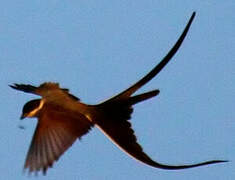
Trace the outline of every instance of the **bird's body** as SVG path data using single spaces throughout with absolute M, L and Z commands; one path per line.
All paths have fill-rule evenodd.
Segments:
M 133 95 L 136 91 L 158 74 L 169 61 L 179 48 L 185 37 L 196 13 L 193 14 L 179 39 L 174 46 L 160 63 L 156 66 L 145 76 L 133 85 L 124 91 L 102 103 L 94 105 L 89 105 L 81 102 L 80 99 L 69 93 L 68 89 L 59 88 L 59 84 L 50 82 L 44 83 L 37 87 L 31 85 L 17 84 L 11 85 L 12 88 L 29 93 L 32 93 L 40 96 L 43 98 L 33 100 L 26 103 L 23 109 L 22 118 L 29 117 L 34 117 L 38 118 L 38 123 L 28 153 L 25 164 L 25 168 L 29 168 L 29 172 L 36 172 L 41 170 L 45 173 L 48 168 L 52 166 L 54 161 L 58 159 L 75 141 L 78 138 L 80 138 L 87 133 L 94 126 L 98 127 L 100 130 L 120 148 L 135 159 L 153 167 L 171 170 L 190 168 L 205 165 L 224 162 L 226 161 L 217 160 L 209 161 L 196 164 L 174 166 L 161 164 L 153 160 L 146 154 L 138 143 L 130 122 L 132 111 L 133 113 L 133 105 L 153 97 L 159 94 L 159 90 L 154 90 L 137 95 Z

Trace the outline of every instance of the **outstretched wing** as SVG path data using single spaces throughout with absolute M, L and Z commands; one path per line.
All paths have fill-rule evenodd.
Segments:
M 11 88 L 22 91 L 28 93 L 30 93 L 35 94 L 35 90 L 38 88 L 34 86 L 27 84 L 29 85 L 23 84 L 16 84 L 16 83 L 12 85 L 9 85 Z
M 178 50 L 187 34 L 190 27 L 194 18 L 196 13 L 194 11 L 190 19 L 183 32 L 173 47 L 168 53 L 157 66 L 156 66 L 145 76 L 137 82 L 127 89 L 115 96 L 110 99 L 111 100 L 116 100 L 126 98 L 130 96 L 135 92 L 141 87 L 157 75 L 165 66 L 168 63 Z
M 90 130 L 93 125 L 90 121 L 86 119 L 86 117 L 81 114 L 77 114 L 68 113 L 61 109 L 58 109 L 58 107 L 54 107 L 51 105 L 45 104 L 43 108 L 40 116 L 38 122 L 31 144 L 28 152 L 24 168 L 26 169 L 28 168 L 30 173 L 32 172 L 43 171 L 44 175 L 46 173 L 47 169 L 53 165 L 54 161 L 58 160 L 61 155 L 72 145 L 77 138 L 80 138 Z
M 9 85 L 11 88 L 28 93 L 30 93 L 38 95 L 43 97 L 49 93 L 53 94 L 53 91 L 60 91 L 66 94 L 71 98 L 77 101 L 81 100 L 77 97 L 69 93 L 69 89 L 64 88 L 60 88 L 58 83 L 47 82 L 42 84 L 38 87 L 37 87 L 27 84 L 18 84 L 16 83 L 12 85 Z

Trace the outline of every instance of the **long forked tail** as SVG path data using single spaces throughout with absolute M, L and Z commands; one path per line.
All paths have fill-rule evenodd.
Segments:
M 167 165 L 159 163 L 151 159 L 143 150 L 141 146 L 138 142 L 130 123 L 131 115 L 133 111 L 132 106 L 135 104 L 156 96 L 160 92 L 157 90 L 153 90 L 153 91 L 130 97 L 128 99 L 116 101 L 107 101 L 103 103 L 95 106 L 98 108 L 102 115 L 97 119 L 95 123 L 98 128 L 118 147 L 123 151 L 133 158 L 143 163 L 153 167 L 168 170 L 177 170 L 190 168 L 207 165 L 226 162 L 228 161 L 223 160 L 213 160 L 195 164 L 183 165 L 173 166 L 175 165 Z
M 145 93 L 133 96 L 131 95 L 158 74 L 170 60 L 177 51 L 182 43 L 186 35 L 195 16 L 195 11 L 191 17 L 188 23 L 180 37 L 174 46 L 158 65 L 153 68 L 149 73 L 133 85 L 127 89 L 110 99 L 100 104 L 94 106 L 101 112 L 99 117 L 95 120 L 95 125 L 116 145 L 130 156 L 135 159 L 143 163 L 153 167 L 158 168 L 169 170 L 175 170 L 191 168 L 201 166 L 219 163 L 228 162 L 225 160 L 215 160 L 198 163 L 197 164 L 181 165 L 175 166 L 171 165 L 167 165 L 159 163 L 153 160 L 143 151 L 142 147 L 138 144 L 137 139 L 131 126 L 130 120 L 133 110 L 132 106 L 135 104 L 153 97 L 159 93 L 159 90 L 155 90 Z

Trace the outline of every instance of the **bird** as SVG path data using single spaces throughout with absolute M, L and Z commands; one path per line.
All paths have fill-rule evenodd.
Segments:
M 28 84 L 16 84 L 9 85 L 11 88 L 28 93 L 31 93 L 42 97 L 39 99 L 35 99 L 28 102 L 24 105 L 20 119 L 29 118 L 37 118 L 38 120 L 36 128 L 26 157 L 24 168 L 28 170 L 29 173 L 34 173 L 41 172 L 45 175 L 47 171 L 76 140 L 79 139 L 90 131 L 93 127 L 97 127 L 99 129 L 117 146 L 123 151 L 136 160 L 152 167 L 168 170 L 175 170 L 191 168 L 211 164 L 228 162 L 225 160 L 215 160 L 207 161 L 195 164 L 181 165 L 166 165 L 155 161 L 146 154 L 141 146 L 138 142 L 130 121 L 133 110 L 133 106 L 136 104 L 154 97 L 158 95 L 160 91 L 157 89 L 153 90 L 137 95 L 133 95 L 134 93 L 158 74 L 171 59 L 178 50 L 187 34 L 192 23 L 196 13 L 194 11 L 181 35 L 173 47 L 163 59 L 148 73 L 144 77 L 122 92 L 99 104 L 91 105 L 83 103 L 80 99 L 69 92 L 69 89 L 61 88 L 59 84 L 54 82 L 46 82 L 36 87 Z

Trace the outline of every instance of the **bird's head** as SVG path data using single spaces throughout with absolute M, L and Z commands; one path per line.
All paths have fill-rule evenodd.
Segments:
M 33 100 L 32 100 L 26 103 L 23 108 L 21 117 L 19 118 L 22 119 L 23 119 L 27 117 L 37 117 L 38 113 L 41 109 L 44 103 L 45 102 L 41 99 L 35 99 Z

